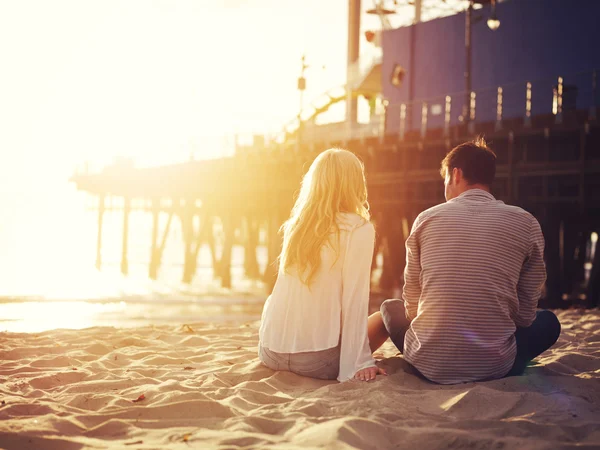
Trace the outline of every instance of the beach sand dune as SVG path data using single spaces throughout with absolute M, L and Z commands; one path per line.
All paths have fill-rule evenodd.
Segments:
M 314 380 L 265 368 L 257 360 L 258 322 L 236 326 L 198 324 L 127 329 L 95 328 L 80 330 L 56 330 L 34 334 L 0 333 L 0 449 L 38 450 L 119 449 L 256 448 L 413 449 L 539 449 L 600 448 L 600 311 L 560 311 L 563 333 L 556 346 L 541 356 L 527 371 L 527 376 L 442 387 L 423 380 L 405 363 L 389 340 L 377 354 L 390 375 L 370 383 L 354 382 L 339 383 Z

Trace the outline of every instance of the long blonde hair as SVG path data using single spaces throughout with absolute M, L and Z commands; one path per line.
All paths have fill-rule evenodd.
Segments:
M 320 252 L 323 245 L 327 244 L 331 246 L 339 258 L 339 232 L 338 213 L 356 213 L 368 221 L 370 217 L 363 163 L 350 151 L 334 148 L 322 152 L 313 162 L 302 180 L 300 192 L 292 210 L 290 217 L 282 226 L 280 230 L 283 234 L 283 247 L 279 258 L 281 271 L 287 272 L 292 268 L 296 269 L 301 281 L 309 287 L 321 264 Z M 336 236 L 336 240 L 331 240 L 332 235 Z

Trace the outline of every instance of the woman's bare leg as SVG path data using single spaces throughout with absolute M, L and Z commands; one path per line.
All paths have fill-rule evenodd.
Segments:
M 375 352 L 378 348 L 382 346 L 389 336 L 383 322 L 382 317 L 380 312 L 377 312 L 368 317 L 368 335 L 370 346 L 371 352 Z

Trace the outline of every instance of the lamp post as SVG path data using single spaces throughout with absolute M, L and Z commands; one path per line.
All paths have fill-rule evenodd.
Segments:
M 493 31 L 499 29 L 500 22 L 496 14 L 496 0 L 470 0 L 466 11 L 465 24 L 465 49 L 466 55 L 465 70 L 464 74 L 465 78 L 465 102 L 463 108 L 463 120 L 467 125 L 471 119 L 471 110 L 472 72 L 472 25 L 482 18 L 480 17 L 473 18 L 474 4 L 491 4 L 491 14 L 487 21 L 488 27 Z
M 303 94 L 306 87 L 306 79 L 304 75 L 306 70 L 309 66 L 305 63 L 305 56 L 303 53 L 301 60 L 301 70 L 300 75 L 298 79 L 297 88 L 299 92 L 300 106 L 298 116 L 299 120 L 303 109 Z
M 352 94 L 350 86 L 350 82 L 352 75 L 351 67 L 358 61 L 359 55 L 360 33 L 361 5 L 361 0 L 348 0 L 348 37 L 347 60 L 347 79 L 346 120 L 351 130 L 353 126 L 357 121 L 357 99 Z
M 297 141 L 299 147 L 301 136 L 301 131 L 303 124 L 302 115 L 304 108 L 304 92 L 306 89 L 306 80 L 305 73 L 311 66 L 306 63 L 306 56 L 307 55 L 303 54 L 301 60 L 301 71 L 297 81 L 297 88 L 299 92 L 299 109 L 297 117 L 298 123 L 298 137 Z M 322 64 L 321 69 L 325 71 L 326 66 Z
M 472 59 L 471 43 L 472 37 L 472 31 L 471 29 L 474 0 L 469 0 L 469 4 L 466 12 L 465 25 L 465 49 L 466 53 L 465 70 L 464 74 L 465 78 L 465 96 L 463 108 L 463 121 L 468 124 L 470 120 L 470 97 L 472 81 L 471 82 Z
M 300 151 L 301 146 L 302 130 L 302 122 L 303 100 L 303 95 L 306 88 L 306 79 L 304 75 L 306 70 L 309 66 L 305 63 L 305 56 L 303 53 L 301 60 L 301 71 L 300 75 L 298 79 L 297 86 L 299 93 L 299 99 L 300 105 L 298 115 L 297 143 L 296 141 L 297 150 Z

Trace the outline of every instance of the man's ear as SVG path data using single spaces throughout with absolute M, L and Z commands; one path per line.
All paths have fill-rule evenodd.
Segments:
M 452 172 L 452 179 L 454 182 L 454 184 L 458 184 L 462 181 L 463 177 L 462 169 L 458 168 L 454 168 Z

